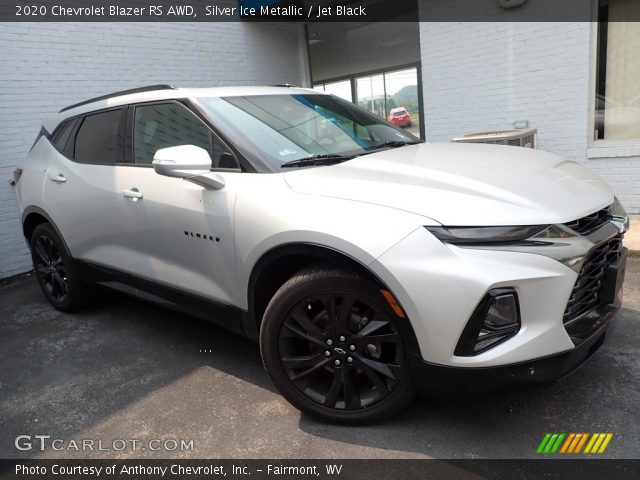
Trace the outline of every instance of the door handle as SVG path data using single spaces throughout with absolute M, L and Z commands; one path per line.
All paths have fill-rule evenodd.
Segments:
M 137 201 L 143 198 L 143 194 L 139 192 L 138 188 L 133 187 L 130 189 L 125 189 L 121 192 L 124 197 L 130 198 L 134 201 Z
M 67 181 L 64 175 L 61 173 L 56 174 L 49 172 L 48 175 L 49 179 L 57 183 L 64 183 Z

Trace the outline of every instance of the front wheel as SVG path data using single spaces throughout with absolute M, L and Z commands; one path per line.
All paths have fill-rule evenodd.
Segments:
M 414 395 L 413 382 L 408 370 L 408 337 L 406 319 L 396 317 L 377 287 L 360 276 L 333 267 L 313 267 L 297 273 L 278 290 L 267 307 L 261 328 L 260 345 L 264 365 L 276 387 L 287 400 L 302 411 L 331 422 L 350 424 L 370 423 L 391 416 L 407 405 Z

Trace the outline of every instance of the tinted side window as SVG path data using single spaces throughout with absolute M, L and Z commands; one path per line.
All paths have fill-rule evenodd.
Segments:
M 157 150 L 164 148 L 182 145 L 193 145 L 206 149 L 211 155 L 211 133 L 199 118 L 185 108 L 175 104 L 161 104 L 136 107 L 135 112 L 133 141 L 134 147 L 134 160 L 136 164 L 151 164 Z
M 51 138 L 51 142 L 58 151 L 62 152 L 75 126 L 77 119 L 73 119 L 64 122 L 58 126 Z
M 234 155 L 226 145 L 214 134 L 212 137 L 212 169 L 238 169 L 240 168 Z
M 120 126 L 123 110 L 119 109 L 90 115 L 85 117 L 78 131 L 75 144 L 74 158 L 80 162 L 85 163 L 111 165 L 119 162 L 123 151 L 124 139 Z
M 231 152 L 210 130 L 198 117 L 186 108 L 180 105 L 171 103 L 135 107 L 133 142 L 134 152 L 134 160 L 136 164 L 150 165 L 157 150 L 164 148 L 183 145 L 193 145 L 206 149 L 212 159 L 212 168 L 238 168 L 235 158 Z

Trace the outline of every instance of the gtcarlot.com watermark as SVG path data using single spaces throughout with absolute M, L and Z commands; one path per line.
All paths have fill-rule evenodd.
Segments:
M 117 438 L 112 440 L 96 439 L 69 439 L 53 438 L 49 435 L 20 435 L 15 438 L 14 444 L 16 449 L 22 451 L 43 451 L 48 449 L 56 451 L 105 451 L 109 452 L 130 451 L 153 451 L 161 452 L 170 451 L 194 451 L 194 439 L 188 439 L 171 438 L 165 439 L 144 439 Z

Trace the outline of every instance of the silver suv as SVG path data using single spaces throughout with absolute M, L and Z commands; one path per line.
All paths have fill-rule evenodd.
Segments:
M 330 421 L 346 423 L 372 422 L 397 412 L 410 401 L 417 386 L 429 392 L 457 385 L 465 390 L 512 381 L 546 381 L 560 377 L 584 361 L 604 341 L 612 315 L 619 307 L 626 256 L 621 240 L 629 221 L 607 185 L 586 168 L 548 153 L 504 146 L 425 144 L 411 134 L 344 100 L 312 90 L 272 87 L 182 89 L 156 86 L 109 95 L 68 107 L 46 123 L 16 178 L 24 234 L 31 248 L 35 272 L 46 298 L 57 308 L 67 312 L 87 304 L 96 285 L 110 287 L 192 314 L 259 341 L 265 367 L 280 392 L 297 408 Z

